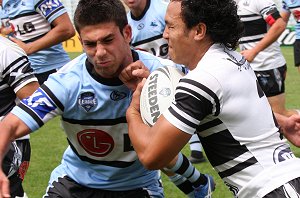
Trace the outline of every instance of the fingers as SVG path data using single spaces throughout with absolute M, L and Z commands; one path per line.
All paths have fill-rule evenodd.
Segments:
M 10 198 L 11 196 L 10 197 L 9 186 L 9 180 L 4 176 L 2 176 L 2 180 L 0 181 L 1 189 L 0 198 Z

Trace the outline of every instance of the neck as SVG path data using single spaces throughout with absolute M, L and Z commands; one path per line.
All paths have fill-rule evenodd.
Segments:
M 210 39 L 206 41 L 196 48 L 194 49 L 198 49 L 193 52 L 195 53 L 191 53 L 191 56 L 189 56 L 194 58 L 191 58 L 189 64 L 187 64 L 189 69 L 192 70 L 196 68 L 198 63 L 202 59 L 205 54 L 213 44 L 213 40 L 212 42 Z
M 132 15 L 138 18 L 139 17 L 141 16 L 146 7 L 147 3 L 148 0 L 143 0 L 137 7 L 131 10 Z

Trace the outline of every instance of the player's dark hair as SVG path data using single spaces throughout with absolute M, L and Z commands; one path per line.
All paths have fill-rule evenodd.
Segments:
M 123 28 L 128 24 L 125 7 L 124 6 L 120 0 L 80 0 L 75 11 L 74 16 L 74 24 L 77 31 L 80 35 L 80 30 L 84 27 L 90 25 L 95 25 L 103 23 L 112 22 L 114 22 L 119 28 L 122 34 L 122 32 Z
M 200 23 L 206 24 L 207 28 L 207 34 L 210 36 L 214 43 L 222 43 L 227 47 L 234 50 L 237 46 L 238 42 L 244 31 L 244 27 L 237 13 L 237 7 L 236 3 L 232 0 L 171 0 L 174 1 L 181 1 L 181 13 L 182 19 L 188 29 L 190 29 L 196 25 Z

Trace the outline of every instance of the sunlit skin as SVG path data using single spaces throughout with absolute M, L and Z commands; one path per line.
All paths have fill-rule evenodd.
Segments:
M 199 31 L 206 31 L 205 27 L 201 27 L 201 24 L 188 30 L 181 17 L 181 1 L 172 1 L 168 6 L 165 18 L 166 23 L 166 27 L 164 31 L 163 37 L 168 41 L 169 49 L 169 55 L 172 60 L 177 63 L 183 64 L 189 67 L 189 69 L 194 69 L 201 58 L 205 53 L 199 53 L 199 45 L 196 41 L 200 39 L 204 39 L 203 37 L 199 37 Z
M 119 27 L 113 22 L 108 22 L 95 25 L 85 26 L 80 31 L 80 40 L 82 44 L 83 48 L 87 55 L 88 59 L 94 66 L 95 71 L 103 78 L 114 78 L 118 76 L 124 67 L 132 63 L 131 49 L 129 44 L 131 39 L 131 28 L 129 25 L 125 26 L 121 34 Z

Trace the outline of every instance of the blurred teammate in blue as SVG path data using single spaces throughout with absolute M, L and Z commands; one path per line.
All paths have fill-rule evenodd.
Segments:
M 2 8 L 0 11 L 0 18 L 2 25 L 1 31 L 0 33 L 8 36 L 8 38 L 16 43 L 25 51 L 28 56 L 35 74 L 40 84 L 42 84 L 48 77 L 52 73 L 70 61 L 68 54 L 64 50 L 61 43 L 75 35 L 75 31 L 66 10 L 60 0 L 4 0 L 0 0 L 0 4 Z
M 0 121 L 9 113 L 16 104 L 16 99 L 20 100 L 29 96 L 39 87 L 39 85 L 31 67 L 28 58 L 23 50 L 19 46 L 0 35 L 0 107 Z M 31 151 L 29 139 L 29 135 L 26 135 L 12 142 L 6 155 L 2 163 L 2 167 L 10 182 L 11 197 L 27 197 L 22 186 L 22 183 L 29 166 L 30 157 Z
M 164 19 L 169 1 L 167 0 L 123 0 L 126 5 L 130 10 L 127 15 L 128 22 L 132 28 L 132 36 L 131 45 L 136 49 L 146 51 L 151 53 L 158 57 L 165 58 L 169 58 L 168 53 L 168 45 L 167 40 L 163 38 L 163 32 L 165 28 L 166 24 Z M 206 161 L 202 151 L 202 146 L 199 138 L 196 134 L 192 136 L 189 142 L 191 153 L 189 160 L 193 163 L 200 163 Z M 182 186 L 179 182 L 178 187 L 180 188 Z
M 132 50 L 129 45 L 131 38 L 131 28 L 128 24 L 124 7 L 120 0 L 80 0 L 75 12 L 74 23 L 84 49 L 85 53 L 76 58 L 55 73 L 50 75 L 47 81 L 34 93 L 29 98 L 22 100 L 20 104 L 0 123 L 0 130 L 2 134 L 0 141 L 0 155 L 1 159 L 10 140 L 37 130 L 53 117 L 61 115 L 62 124 L 70 146 L 65 151 L 60 165 L 55 168 L 51 174 L 48 187 L 44 197 L 67 197 L 90 198 L 109 197 L 113 198 L 128 197 L 140 198 L 151 197 L 164 197 L 163 189 L 159 181 L 158 171 L 152 171 L 145 169 L 139 160 L 131 144 L 128 133 L 127 121 L 125 116 L 127 108 L 130 104 L 132 91 L 118 78 L 121 71 L 128 65 L 132 68 L 147 68 L 144 77 L 148 76 L 150 71 L 165 65 L 175 65 L 172 61 L 156 57 L 148 53 Z M 166 168 L 180 174 L 190 181 L 191 187 L 200 190 L 208 184 L 213 185 L 212 177 L 198 172 L 183 155 L 179 154 Z M 1 196 L 8 197 L 7 179 L 1 170 L 0 172 Z M 192 193 L 191 197 L 200 197 Z
M 292 14 L 296 22 L 295 29 L 296 36 L 295 34 L 296 39 L 294 43 L 294 61 L 295 65 L 298 69 L 299 73 L 300 71 L 300 0 L 283 0 L 282 3 L 283 8 L 281 14 L 282 18 L 287 24 L 291 15 Z

